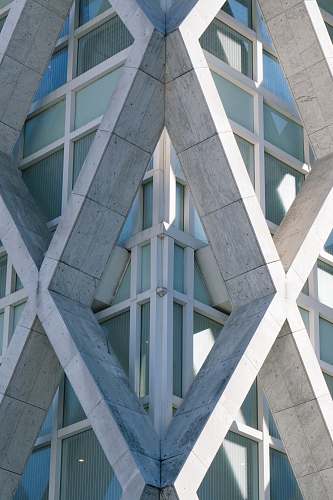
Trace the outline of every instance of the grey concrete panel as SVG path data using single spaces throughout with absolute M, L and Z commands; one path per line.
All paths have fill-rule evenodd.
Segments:
M 333 48 L 318 6 L 317 2 L 297 1 L 299 0 L 286 1 L 258 0 L 265 18 L 282 67 L 295 97 L 302 120 L 317 158 L 322 158 L 333 151 L 332 144 L 333 132 L 332 128 L 333 118 L 332 112 L 333 100 L 333 83 L 332 78 Z
M 12 5 L 5 24 L 1 34 L 0 47 L 0 121 L 5 134 L 0 136 L 0 151 L 8 153 L 12 151 L 24 122 L 32 99 L 37 89 L 40 78 L 49 60 L 68 11 L 73 0 L 61 0 L 57 3 L 44 0 L 38 2 L 34 0 L 19 0 Z
M 21 478 L 21 475 L 16 474 L 7 470 L 3 469 L 0 468 L 0 498 L 7 499 L 11 499 L 13 496 L 16 490 L 18 484 Z

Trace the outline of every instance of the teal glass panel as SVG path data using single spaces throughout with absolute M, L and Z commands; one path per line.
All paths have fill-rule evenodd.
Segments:
M 2 17 L 1 19 L 0 17 L 0 33 L 2 29 L 6 20 L 6 17 Z
M 138 192 L 129 211 L 129 212 L 120 234 L 117 244 L 124 247 L 125 242 L 139 230 L 140 230 L 142 226 L 141 213 L 141 200 Z
M 208 242 L 203 225 L 200 219 L 200 217 L 196 209 L 194 207 L 194 226 L 193 230 L 194 234 L 194 237 L 204 242 L 208 243 Z
M 146 290 L 150 288 L 151 282 L 151 249 L 150 244 L 147 244 L 141 247 L 141 257 L 140 286 L 140 290 L 141 292 Z
M 89 151 L 91 145 L 95 137 L 96 133 L 95 131 L 81 138 L 74 143 L 74 147 L 73 170 L 73 180 L 72 184 L 73 187 L 82 168 Z
M 244 24 L 249 27 L 252 27 L 252 0 L 228 0 L 224 5 L 222 10 L 230 15 L 240 22 Z
M 24 181 L 29 189 L 37 204 L 48 220 L 53 219 L 61 215 L 62 201 L 63 167 L 63 161 L 64 155 L 63 148 L 40 161 L 27 168 L 22 171 L 22 176 Z
M 15 278 L 14 291 L 17 291 L 23 288 L 23 285 L 18 275 L 15 272 Z
M 194 375 L 196 375 L 199 371 L 210 351 L 223 327 L 224 326 L 196 312 L 194 312 L 193 319 L 193 363 Z
M 80 38 L 78 41 L 77 68 L 77 75 L 81 74 L 128 47 L 133 43 L 133 38 L 123 23 L 117 15 L 96 28 Z
M 143 215 L 142 228 L 143 230 L 151 227 L 153 220 L 153 181 L 151 180 L 144 183 L 142 188 L 143 198 Z
M 301 161 L 304 161 L 304 138 L 303 129 L 300 125 L 283 115 L 266 104 L 264 104 L 264 135 L 266 140 L 289 154 L 297 158 Z
M 146 303 L 141 306 L 141 324 L 140 347 L 140 372 L 139 389 L 139 393 L 140 397 L 146 397 L 149 393 L 149 355 L 150 333 L 150 303 Z
M 176 211 L 175 220 L 174 224 L 176 228 L 182 231 L 184 230 L 184 218 L 185 196 L 185 186 L 177 181 L 176 186 Z
M 69 35 L 69 15 L 68 15 L 65 20 L 61 31 L 59 34 L 58 40 Z
M 26 121 L 24 129 L 24 147 L 23 156 L 28 156 L 61 138 L 64 134 L 65 112 L 65 100 L 63 100 L 58 103 L 50 107 Z
M 254 186 L 255 178 L 255 166 L 254 149 L 254 145 L 237 135 L 235 133 L 235 138 L 245 165 L 252 183 Z
M 302 500 L 303 498 L 298 486 L 287 457 L 285 454 L 270 448 L 270 500 Z
M 3 255 L 0 259 L 0 298 L 1 298 L 5 297 L 6 293 L 6 284 L 7 264 L 7 255 Z
M 320 348 L 320 359 L 325 362 L 333 364 L 333 324 L 326 320 L 320 317 L 319 320 L 319 326 Z
M 199 301 L 208 305 L 213 305 L 205 280 L 203 276 L 196 258 L 195 257 L 194 268 L 194 298 Z
M 317 271 L 318 293 L 318 300 L 329 307 L 333 307 L 333 292 L 332 294 L 333 286 L 333 267 L 326 263 L 322 261 L 317 261 Z
M 276 439 L 282 440 L 281 439 L 279 433 L 272 414 L 267 401 L 265 398 L 265 405 L 267 409 L 268 423 L 268 427 L 270 436 Z
M 179 292 L 184 293 L 185 287 L 185 253 L 185 249 L 176 244 L 175 243 L 174 248 L 174 277 L 173 279 L 174 283 L 173 285 L 175 290 Z
M 271 92 L 289 104 L 293 104 L 293 97 L 287 80 L 285 77 L 282 69 L 277 58 L 265 51 L 263 53 L 263 73 L 264 71 L 263 85 Z
M 332 0 L 317 0 L 320 7 L 328 12 L 333 15 L 333 7 Z
M 112 302 L 112 306 L 126 300 L 130 298 L 131 273 L 131 263 L 130 261 L 126 268 L 125 272 L 122 277 L 118 288 L 114 299 Z
M 109 0 L 80 0 L 79 5 L 79 25 L 82 25 L 108 9 L 111 7 Z
M 130 312 L 126 311 L 113 317 L 107 321 L 102 323 L 101 325 L 107 334 L 107 341 L 109 350 L 113 352 L 116 356 L 127 376 L 129 372 L 129 348 L 130 326 Z
M 16 328 L 19 322 L 24 309 L 26 303 L 24 302 L 22 303 L 17 305 L 13 307 L 13 311 L 12 326 L 9 340 L 10 340 L 15 331 Z
M 4 8 L 6 6 L 12 2 L 12 0 L 0 0 L 0 9 Z
M 327 252 L 331 255 L 333 255 L 333 231 L 332 231 L 326 243 L 325 244 L 324 248 L 326 252 Z
M 52 432 L 54 415 L 54 408 L 53 403 L 50 407 L 40 430 L 38 437 L 42 437 Z
M 205 477 L 198 490 L 198 496 L 200 500 L 258 500 L 258 445 L 253 441 L 232 432 L 228 432 L 223 444 L 214 459 Z
M 258 412 L 257 389 L 257 385 L 256 381 L 255 381 L 245 399 L 242 406 L 237 415 L 236 420 L 245 424 L 251 427 L 256 428 L 258 427 Z
M 63 418 L 63 426 L 65 427 L 86 419 L 86 415 L 68 379 L 65 376 L 64 387 L 64 395 Z
M 112 469 L 107 460 L 101 447 L 92 430 L 89 430 L 63 440 L 62 447 L 61 477 L 60 500 L 120 500 L 122 493 L 121 487 Z
M 213 77 L 225 110 L 228 117 L 232 120 L 250 130 L 253 131 L 254 125 L 253 100 L 253 96 L 243 90 L 231 82 L 222 77 L 216 73 L 212 72 Z
M 331 376 L 325 373 L 323 373 L 324 377 L 328 387 L 330 393 L 333 398 L 333 376 Z
M 300 307 L 299 306 L 299 310 L 301 314 L 303 321 L 307 331 L 308 332 L 310 331 L 309 316 L 309 311 Z
M 260 7 L 258 1 L 256 1 L 256 8 L 257 14 L 256 18 L 257 22 L 257 34 L 259 39 L 265 44 L 271 47 L 273 46 L 273 43 L 267 26 L 263 15 Z
M 201 46 L 206 50 L 227 64 L 249 77 L 252 78 L 253 70 L 253 46 L 251 41 L 224 23 L 215 18 L 200 39 Z
M 333 26 L 329 25 L 330 24 L 325 23 L 330 37 L 333 42 Z
M 54 90 L 66 83 L 67 79 L 68 48 L 67 47 L 58 51 L 52 56 L 46 69 L 41 80 L 39 87 L 34 97 L 34 100 L 38 100 L 41 99 Z
M 3 350 L 3 346 L 4 324 L 4 312 L 1 312 L 0 315 L 0 355 L 2 355 Z
M 30 457 L 25 468 L 22 478 L 17 491 L 12 500 L 46 500 L 48 499 L 50 464 L 50 447 L 44 447 L 33 452 Z
M 182 384 L 182 376 L 183 354 L 183 308 L 180 304 L 174 303 L 173 306 L 173 394 L 180 398 L 183 397 Z
M 120 74 L 120 69 L 117 69 L 92 83 L 86 87 L 80 90 L 76 94 L 75 128 L 78 128 L 98 117 L 103 115 L 107 108 L 111 97 L 116 87 Z
M 265 189 L 266 211 L 266 218 L 276 224 L 280 224 L 280 223 L 290 207 L 300 189 L 304 179 L 303 175 L 267 153 L 265 153 Z

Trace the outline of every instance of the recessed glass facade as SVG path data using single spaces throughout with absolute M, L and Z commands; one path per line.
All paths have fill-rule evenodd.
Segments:
M 129 259 L 123 259 L 119 282 L 111 294 L 110 303 L 94 312 L 105 332 L 108 344 L 149 416 L 156 422 L 163 410 L 163 419 L 168 423 L 181 404 L 190 385 L 204 363 L 230 314 L 230 304 L 219 300 L 215 278 L 211 276 L 204 251 L 208 241 L 178 160 L 166 131 L 164 131 L 136 197 L 117 244 L 127 253 Z M 85 160 L 118 82 L 133 40 L 107 0 L 76 0 L 39 87 L 26 122 L 20 145 L 22 177 L 52 229 L 57 225 L 78 177 L 85 167 Z M 273 234 L 290 207 L 310 168 L 310 149 L 289 89 L 255 0 L 229 0 L 200 40 L 210 66 L 215 84 L 228 116 L 247 171 Z M 68 380 L 64 379 L 61 383 L 14 500 L 115 500 L 121 498 L 121 488 L 97 440 Z M 259 385 L 255 381 L 234 423 L 198 491 L 199 500 L 299 500 L 301 496 L 277 429 Z M 308 285 L 298 299 L 301 314 L 320 361 L 328 386 L 333 389 L 333 305 L 331 289 L 333 272 L 332 244 L 329 240 L 309 278 Z M 4 250 L 0 246 L 0 357 L 5 354 L 27 299 L 25 289 L 18 285 L 16 273 Z M 163 359 L 157 369 L 165 370 L 167 383 L 161 394 L 155 388 L 156 350 L 162 338 L 171 359 Z M 0 0 L 0 24 L 7 14 L 6 2 Z M 321 1 L 321 7 L 330 13 L 330 2 Z

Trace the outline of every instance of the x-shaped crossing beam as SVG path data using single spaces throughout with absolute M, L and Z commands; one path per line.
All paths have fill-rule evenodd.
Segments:
M 333 458 L 332 435 L 329 422 L 333 406 L 296 305 L 296 299 L 331 229 L 328 218 L 332 206 L 330 157 L 317 165 L 276 236 L 276 249 L 256 198 L 198 40 L 224 1 L 211 1 L 208 7 L 202 0 L 177 3 L 167 14 L 145 1 L 120 0 L 111 2 L 134 36 L 135 42 L 124 68 L 122 78 L 103 121 L 75 187 L 66 212 L 44 257 L 49 238 L 36 208 L 15 169 L 3 158 L 0 193 L 3 216 L 0 226 L 0 236 L 29 295 L 29 301 L 0 372 L 1 381 L 0 422 L 8 421 L 8 408 L 15 403 L 13 414 L 17 415 L 16 435 L 0 436 L 0 491 L 8 496 L 22 469 L 52 398 L 60 372 L 58 358 L 70 381 L 123 488 L 123 499 L 158 497 L 160 488 L 167 498 L 197 498 L 196 492 L 249 389 L 268 355 L 261 377 L 282 437 L 305 498 L 313 498 L 310 488 L 315 483 L 323 498 L 328 497 Z M 225 280 L 233 305 L 233 312 L 171 425 L 160 453 L 158 440 L 136 397 L 131 391 L 114 355 L 107 351 L 106 340 L 90 308 L 97 285 L 165 123 L 177 151 L 221 273 Z M 52 390 L 46 388 L 50 378 L 35 361 L 46 353 L 54 365 Z M 277 351 L 286 353 L 296 364 L 301 390 L 295 391 L 295 374 L 287 359 L 283 371 L 277 362 Z M 306 436 L 306 460 L 300 453 L 288 425 L 291 414 L 295 433 Z M 15 448 L 28 425 L 30 432 L 21 444 L 19 461 Z M 287 390 L 280 395 L 273 381 L 278 376 Z M 284 249 L 286 235 L 293 235 L 292 249 Z M 295 222 L 302 223 L 305 209 L 308 218 L 294 235 Z M 41 354 L 30 339 L 43 344 Z M 26 385 L 21 387 L 20 376 L 26 376 Z M 317 424 L 316 434 L 311 426 L 315 419 Z M 56 356 L 42 331 L 47 334 Z M 322 446 L 318 453 L 317 436 Z M 312 411 L 318 416 L 309 420 Z M 162 480 L 159 472 L 162 457 Z

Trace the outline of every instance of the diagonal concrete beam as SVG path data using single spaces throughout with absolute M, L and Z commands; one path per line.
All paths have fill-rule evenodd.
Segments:
M 0 152 L 11 154 L 19 136 L 28 112 L 33 97 L 36 91 L 45 68 L 52 54 L 56 41 L 61 30 L 68 12 L 73 0 L 45 0 L 41 1 L 33 0 L 15 0 L 12 5 L 0 36 Z
M 316 156 L 319 159 L 333 152 L 333 47 L 320 11 L 317 2 L 312 0 L 294 0 L 290 1 L 278 0 L 258 0 L 273 41 L 278 57 L 295 99 L 300 115 Z

